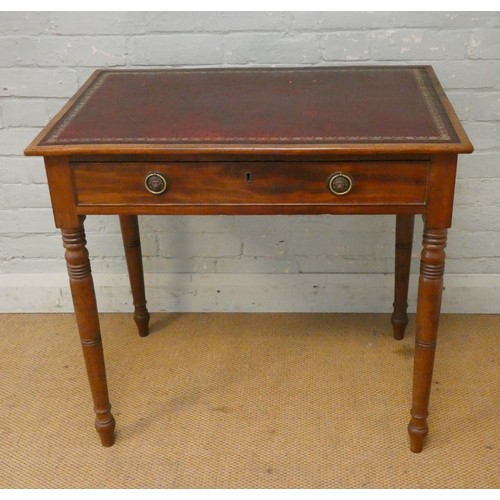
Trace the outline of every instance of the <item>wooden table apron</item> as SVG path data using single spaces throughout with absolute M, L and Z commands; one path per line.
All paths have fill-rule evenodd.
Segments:
M 244 125 L 230 115 L 233 108 L 242 113 L 239 85 L 269 99 L 268 107 L 295 82 L 299 85 L 321 84 L 322 93 L 330 84 L 347 95 L 344 70 L 263 70 L 203 72 L 203 87 L 212 99 L 202 100 L 196 71 L 150 72 L 139 73 L 137 84 L 151 84 L 151 92 L 155 91 L 156 80 L 147 80 L 150 75 L 163 77 L 155 103 L 168 101 L 173 110 L 153 111 L 161 139 L 140 142 L 137 138 L 153 125 L 134 108 L 134 119 L 113 128 L 136 138 L 123 141 L 92 139 L 92 122 L 103 135 L 113 133 L 99 113 L 109 96 L 94 85 L 105 72 L 96 72 L 26 150 L 26 154 L 44 156 L 55 222 L 61 230 L 75 312 L 96 414 L 95 426 L 105 447 L 114 444 L 115 420 L 111 414 L 95 294 L 84 230 L 84 218 L 95 213 L 119 215 L 134 304 L 134 317 L 141 337 L 148 334 L 149 315 L 146 303 L 137 215 L 163 215 L 396 214 L 395 287 L 392 321 L 395 339 L 402 339 L 408 322 L 407 303 L 414 216 L 421 213 L 424 222 L 417 309 L 412 408 L 409 429 L 411 451 L 420 452 L 428 429 L 428 407 L 443 286 L 447 229 L 451 227 L 457 156 L 473 149 L 430 67 L 412 67 L 417 83 L 415 89 L 437 104 L 421 104 L 408 116 L 394 108 L 400 123 L 397 130 L 419 129 L 413 139 L 373 140 L 364 136 L 356 140 L 348 133 L 360 133 L 359 119 L 333 124 L 330 137 L 323 141 L 306 135 L 310 132 L 326 134 L 330 125 L 319 110 L 326 105 L 340 108 L 315 91 L 308 94 L 307 101 L 313 116 L 303 127 L 288 124 L 286 107 L 297 101 L 300 109 L 304 88 L 290 93 L 289 100 L 274 107 L 268 115 L 277 117 L 274 125 L 285 139 L 281 141 L 261 123 Z M 180 92 L 187 92 L 212 120 L 210 125 L 195 126 Z M 173 139 L 175 127 L 163 114 L 174 113 L 182 133 L 192 132 L 191 140 L 180 144 Z M 382 86 L 367 98 L 366 109 L 378 110 L 385 96 Z M 349 81 L 351 86 L 367 77 L 372 78 L 370 89 L 380 79 L 378 71 L 365 70 Z M 217 82 L 226 83 L 222 111 L 211 102 L 219 96 Z M 389 135 L 391 125 L 381 121 L 372 135 L 378 137 L 377 130 Z M 141 109 L 153 109 L 151 102 L 135 98 Z M 390 67 L 385 69 L 406 75 L 407 67 Z M 407 98 L 395 88 L 387 90 L 401 100 Z M 229 132 L 239 134 L 240 142 L 230 141 Z M 255 121 L 259 115 L 250 110 L 247 115 Z M 425 130 L 435 128 L 435 137 Z M 261 126 L 263 136 L 255 138 Z M 118 105 L 113 116 L 121 111 Z M 340 131 L 341 125 L 350 130 Z

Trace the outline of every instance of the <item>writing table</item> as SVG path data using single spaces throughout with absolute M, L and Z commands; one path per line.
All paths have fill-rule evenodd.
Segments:
M 84 231 L 84 216 L 95 214 L 119 214 L 139 334 L 147 336 L 149 316 L 146 305 L 137 215 L 292 214 L 392 214 L 396 215 L 395 290 L 392 322 L 395 339 L 402 339 L 407 322 L 407 303 L 414 216 L 421 213 L 424 223 L 418 296 L 411 419 L 408 427 L 411 451 L 420 452 L 428 430 L 427 416 L 443 282 L 447 228 L 451 227 L 457 155 L 473 149 L 431 66 L 353 66 L 315 68 L 98 70 L 24 151 L 26 155 L 43 155 L 56 225 L 61 230 L 75 312 L 96 415 L 96 427 L 104 447 L 113 445 L 115 421 L 111 413 L 95 295 Z

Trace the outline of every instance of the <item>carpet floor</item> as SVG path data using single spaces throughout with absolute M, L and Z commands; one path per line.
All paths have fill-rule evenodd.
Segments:
M 500 488 L 500 366 L 499 359 L 500 315 L 442 315 L 430 405 L 429 433 L 422 454 L 410 453 L 406 429 L 409 418 L 414 334 L 414 316 L 403 341 L 393 340 L 388 315 L 370 314 L 152 314 L 150 337 L 139 338 L 130 314 L 102 314 L 101 323 L 111 401 L 117 424 L 116 445 L 103 449 L 93 426 L 93 410 L 74 319 L 70 314 L 0 314 L 0 488 L 478 488 Z

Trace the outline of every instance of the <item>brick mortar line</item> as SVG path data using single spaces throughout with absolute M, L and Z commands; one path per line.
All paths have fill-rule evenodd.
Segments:
M 171 68 L 236 67 L 240 68 L 247 67 L 312 67 L 350 65 L 391 64 L 434 65 L 451 62 L 485 62 L 500 61 L 500 58 L 472 58 L 434 59 L 414 59 L 374 58 L 354 60 L 338 59 L 323 59 L 324 55 L 320 54 L 320 60 L 310 63 L 303 63 L 296 65 L 289 63 L 252 62 L 248 63 L 229 63 L 225 61 L 208 64 L 179 63 L 169 64 L 151 64 L 147 62 L 130 64 L 129 61 L 118 64 L 107 65 L 106 68 L 139 68 L 148 67 L 152 69 L 157 68 Z M 7 66 L 0 66 L 0 70 L 29 70 L 36 69 L 44 71 L 62 71 L 66 70 L 78 73 L 78 69 L 98 68 L 105 67 L 101 65 L 89 65 L 79 64 L 63 66 L 64 65 L 53 65 L 41 66 L 38 64 L 25 64 L 27 65 Z M 500 83 L 494 87 L 450 87 L 450 90 L 471 90 L 487 88 L 500 89 Z M 6 96 L 1 97 L 50 97 L 44 96 Z M 227 54 L 227 52 L 223 52 L 223 59 Z M 53 96 L 54 99 L 63 97 Z
M 341 26 L 316 28 L 312 27 L 308 28 L 294 28 L 294 27 L 271 29 L 229 29 L 207 30 L 202 28 L 194 30 L 157 30 L 145 31 L 142 33 L 114 33 L 98 32 L 94 33 L 84 32 L 64 33 L 50 32 L 46 32 L 22 34 L 12 33 L 13 34 L 0 35 L 0 38 L 57 38 L 61 39 L 68 38 L 77 38 L 86 37 L 93 38 L 97 37 L 114 38 L 130 38 L 150 36 L 155 36 L 184 35 L 188 36 L 195 35 L 211 35 L 268 34 L 315 34 L 348 33 L 393 32 L 410 32 L 415 31 L 446 32 L 450 31 L 459 32 L 481 33 L 486 31 L 491 32 L 500 31 L 500 26 L 456 26 L 448 25 L 436 26 L 423 24 L 414 26 L 396 25 L 372 27 L 363 26 L 351 28 L 346 28 Z

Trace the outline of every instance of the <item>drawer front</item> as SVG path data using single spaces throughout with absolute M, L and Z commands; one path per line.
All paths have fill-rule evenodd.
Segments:
M 390 161 L 368 162 L 226 162 L 202 163 L 198 162 L 158 163 L 71 163 L 78 206 L 150 206 L 265 205 L 425 205 L 428 165 L 427 161 L 410 161 L 404 162 Z

